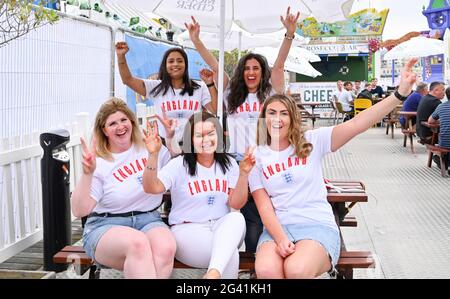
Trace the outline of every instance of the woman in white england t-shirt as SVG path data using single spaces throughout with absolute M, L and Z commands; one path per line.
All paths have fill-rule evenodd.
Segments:
M 177 47 L 168 49 L 163 56 L 160 66 L 157 80 L 136 78 L 132 76 L 126 61 L 126 54 L 129 50 L 128 46 L 126 42 L 118 42 L 116 45 L 116 52 L 119 70 L 122 82 L 137 93 L 152 101 L 156 109 L 156 113 L 161 117 L 164 111 L 168 118 L 176 120 L 178 124 L 175 134 L 177 140 L 181 139 L 184 127 L 190 116 L 194 113 L 200 111 L 204 108 L 213 113 L 217 113 L 217 98 L 211 98 L 209 90 L 214 84 L 206 86 L 203 82 L 197 82 L 190 79 L 188 71 L 188 57 L 186 53 L 183 49 Z M 164 129 L 160 129 L 160 133 L 163 138 L 167 137 Z
M 147 165 L 147 152 L 134 114 L 121 99 L 113 98 L 103 104 L 96 116 L 93 139 L 90 149 L 81 138 L 83 155 L 83 172 L 71 198 L 72 213 L 77 217 L 88 216 L 83 233 L 83 245 L 88 256 L 95 260 L 98 264 L 123 271 L 125 278 L 169 278 L 172 271 L 176 245 L 173 235 L 161 218 L 157 210 L 162 200 L 162 194 L 148 194 L 143 191 L 142 183 L 144 170 Z M 163 148 L 156 157 L 161 168 L 169 161 L 170 155 L 167 149 Z
M 284 67 L 293 39 L 300 13 L 291 14 L 289 7 L 284 17 L 280 16 L 281 21 L 286 30 L 285 37 L 282 42 L 274 65 L 270 68 L 265 57 L 255 53 L 248 53 L 240 59 L 231 79 L 224 73 L 224 100 L 227 122 L 226 130 L 229 137 L 229 147 L 228 152 L 234 156 L 239 163 L 247 148 L 256 144 L 256 124 L 262 105 L 267 97 L 276 93 L 284 93 L 285 89 Z M 262 231 L 262 223 L 252 198 L 250 197 L 248 202 L 241 210 L 246 220 L 247 231 L 245 239 L 246 251 L 255 252 L 258 238 Z M 218 61 L 208 50 L 200 39 L 200 26 L 192 16 L 192 24 L 186 24 L 192 42 L 204 60 L 217 75 L 218 72 Z
M 292 98 L 282 95 L 271 96 L 264 104 L 258 123 L 257 148 L 255 152 L 256 164 L 249 177 L 249 184 L 265 228 L 259 240 L 255 265 L 257 278 L 312 278 L 334 269 L 340 254 L 340 238 L 331 207 L 327 201 L 327 194 L 322 171 L 322 159 L 326 154 L 336 151 L 354 137 L 370 128 L 399 104 L 401 97 L 409 94 L 417 76 L 410 70 L 418 59 L 411 59 L 402 72 L 402 77 L 398 90 L 399 97 L 392 95 L 381 102 L 364 111 L 351 120 L 333 127 L 327 127 L 305 131 L 301 130 L 301 118 L 295 102 Z
M 169 215 L 169 223 L 177 243 L 176 259 L 183 263 L 196 268 L 209 268 L 204 278 L 238 278 L 239 255 L 238 250 L 243 240 L 245 232 L 245 220 L 240 212 L 230 212 L 230 208 L 239 209 L 245 204 L 248 194 L 248 175 L 254 164 L 254 158 L 251 153 L 247 153 L 238 168 L 236 161 L 223 151 L 222 130 L 217 118 L 205 111 L 193 115 L 186 126 L 183 137 L 182 154 L 172 160 L 158 172 L 157 168 L 158 162 L 156 158 L 160 149 L 161 141 L 157 135 L 147 136 L 146 144 L 149 154 L 149 164 L 151 168 L 145 169 L 143 185 L 146 192 L 153 193 L 159 193 L 170 189 L 172 205 Z

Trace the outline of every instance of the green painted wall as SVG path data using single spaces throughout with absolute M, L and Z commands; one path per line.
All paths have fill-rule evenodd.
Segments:
M 315 62 L 310 64 L 323 75 L 315 78 L 310 77 L 297 74 L 296 79 L 297 82 L 331 82 L 339 80 L 346 81 L 364 80 L 368 80 L 368 58 L 365 56 L 357 57 L 352 57 L 350 56 L 346 57 L 328 57 L 328 62 L 326 57 L 322 57 L 322 62 Z M 348 74 L 343 74 L 338 71 L 342 69 L 348 68 Z

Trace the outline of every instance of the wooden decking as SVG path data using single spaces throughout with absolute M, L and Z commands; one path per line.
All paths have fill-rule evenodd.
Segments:
M 42 270 L 43 266 L 43 241 L 39 241 L 39 242 L 21 252 L 2 263 L 0 263 L 0 269 L 17 270 L 24 270 L 33 271 Z M 81 221 L 75 220 L 72 224 L 72 243 L 74 243 L 81 239 L 82 234 Z

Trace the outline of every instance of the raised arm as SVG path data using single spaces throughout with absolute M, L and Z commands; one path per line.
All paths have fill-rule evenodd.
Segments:
M 210 94 L 211 98 L 211 102 L 209 103 L 205 106 L 208 111 L 213 114 L 217 114 L 217 106 L 218 92 L 214 82 L 214 72 L 208 69 L 202 69 L 200 72 L 200 76 L 203 81 L 206 85 Z
M 116 45 L 116 52 L 119 71 L 123 84 L 126 85 L 137 93 L 145 97 L 146 95 L 146 90 L 145 85 L 143 80 L 132 76 L 127 64 L 125 55 L 129 50 L 128 46 L 126 42 L 117 42 Z
M 280 19 L 286 29 L 286 34 L 280 47 L 278 55 L 276 59 L 272 68 L 271 77 L 271 81 L 274 88 L 277 93 L 284 93 L 285 88 L 284 77 L 284 65 L 294 38 L 297 26 L 297 22 L 300 15 L 298 11 L 296 15 L 290 14 L 290 7 L 288 7 L 285 17 L 280 16 Z
M 83 172 L 81 175 L 80 179 L 72 193 L 71 200 L 71 207 L 73 215 L 77 217 L 83 217 L 91 213 L 97 203 L 95 199 L 91 197 L 90 193 L 92 184 L 93 174 L 96 168 L 96 142 L 93 137 L 90 150 L 87 145 L 85 141 L 82 137 L 80 138 L 82 149 L 82 153 L 83 159 L 82 163 L 83 167 Z
M 234 189 L 230 193 L 228 201 L 230 207 L 237 210 L 241 209 L 247 202 L 248 196 L 248 177 L 251 170 L 255 164 L 255 158 L 253 154 L 254 147 L 246 150 L 244 157 L 239 164 L 239 177 L 236 185 Z
M 144 139 L 145 145 L 149 155 L 148 156 L 147 164 L 144 170 L 143 177 L 143 186 L 144 192 L 154 194 L 159 194 L 165 192 L 165 187 L 162 182 L 158 179 L 157 175 L 158 167 L 158 158 L 160 149 L 162 144 L 161 139 L 158 135 L 157 128 L 156 124 L 147 123 L 147 131 L 143 131 L 144 135 Z
M 219 67 L 217 59 L 213 56 L 211 52 L 207 49 L 203 43 L 200 38 L 200 26 L 193 16 L 191 16 L 192 21 L 193 22 L 189 24 L 185 23 L 186 28 L 189 32 L 190 38 L 195 47 L 203 59 L 209 66 L 214 72 L 216 76 L 215 80 L 217 83 L 217 75 L 219 71 Z M 229 80 L 228 75 L 224 72 L 224 89 L 228 84 Z
M 369 108 L 364 110 L 351 120 L 338 125 L 333 129 L 332 136 L 332 151 L 336 151 L 354 137 L 359 134 L 365 131 L 378 122 L 398 105 L 402 103 L 400 100 L 395 97 L 393 92 L 389 97 Z M 416 74 L 412 72 L 412 68 L 418 60 L 416 57 L 408 61 L 401 73 L 401 81 L 399 85 L 398 92 L 400 95 L 405 96 L 409 95 L 416 80 Z
M 158 115 L 156 115 L 156 116 L 163 126 L 164 126 L 166 134 L 166 145 L 170 153 L 172 158 L 177 156 L 182 153 L 182 151 L 175 137 L 175 130 L 178 125 L 178 123 L 176 119 L 172 119 L 167 117 L 166 111 L 165 111 L 163 107 L 162 113 L 162 117 Z
M 295 245 L 289 240 L 282 227 L 276 215 L 270 198 L 265 189 L 259 189 L 251 193 L 253 197 L 262 221 L 264 226 L 272 237 L 277 245 L 278 253 L 284 258 L 292 254 L 295 250 Z

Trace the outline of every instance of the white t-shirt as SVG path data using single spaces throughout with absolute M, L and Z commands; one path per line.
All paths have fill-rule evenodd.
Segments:
M 291 224 L 322 224 L 337 230 L 337 228 L 331 206 L 327 200 L 327 192 L 324 182 L 322 170 L 322 159 L 327 153 L 331 152 L 331 136 L 333 127 L 326 127 L 307 131 L 305 134 L 305 139 L 312 143 L 313 149 L 309 157 L 302 159 L 298 158 L 295 154 L 294 147 L 291 146 L 282 151 L 275 151 L 266 146 L 259 146 L 255 151 L 256 163 L 249 176 L 249 183 L 251 192 L 264 188 L 270 197 L 276 214 L 280 223 L 284 225 Z
M 353 103 L 354 98 L 351 91 L 344 90 L 340 95 L 338 99 L 339 101 L 342 105 L 343 110 L 347 112 L 351 111 L 352 109 L 350 104 Z
M 110 161 L 100 158 L 96 159 L 97 166 L 93 176 L 90 195 L 98 202 L 93 211 L 99 213 L 109 212 L 110 213 L 123 213 L 131 211 L 146 211 L 153 210 L 161 204 L 163 194 L 155 195 L 148 194 L 144 192 L 142 184 L 142 177 L 147 161 L 148 153 L 145 147 L 139 149 L 134 145 L 128 150 L 118 154 L 112 154 L 114 161 Z M 158 168 L 164 167 L 170 159 L 170 154 L 166 148 L 162 146 L 158 158 Z
M 256 93 L 249 93 L 243 104 L 241 104 L 235 112 L 227 115 L 227 126 L 230 142 L 230 146 L 228 152 L 234 154 L 239 154 L 243 155 L 248 147 L 256 145 L 257 127 L 257 123 L 263 104 L 260 103 Z M 230 91 L 229 87 L 224 94 L 225 103 L 228 110 L 228 98 Z M 273 89 L 269 94 L 269 97 L 275 93 Z
M 192 97 L 187 92 L 183 95 L 180 94 L 183 89 L 175 89 L 169 88 L 165 95 L 159 94 L 155 97 L 149 93 L 162 81 L 160 80 L 143 80 L 146 88 L 146 98 L 152 100 L 158 115 L 162 116 L 162 109 L 164 108 L 168 117 L 177 120 L 179 124 L 175 131 L 177 141 L 182 139 L 182 137 L 184 128 L 190 116 L 196 112 L 201 111 L 204 106 L 211 102 L 211 97 L 208 89 L 203 82 L 197 82 L 201 86 L 194 90 Z M 158 128 L 161 136 L 165 137 L 166 133 L 162 124 L 158 122 Z
M 225 174 L 221 170 L 220 166 L 216 161 L 209 169 L 197 163 L 197 172 L 195 176 L 190 176 L 187 168 L 183 162 L 183 156 L 178 156 L 170 161 L 162 170 L 158 172 L 158 177 L 161 181 L 167 190 L 171 190 L 171 197 L 172 205 L 169 217 L 169 224 L 179 224 L 185 222 L 203 222 L 222 217 L 231 211 L 228 205 L 228 198 L 229 188 L 234 189 L 237 183 L 239 173 L 239 169 L 235 160 L 230 158 L 231 165 Z

